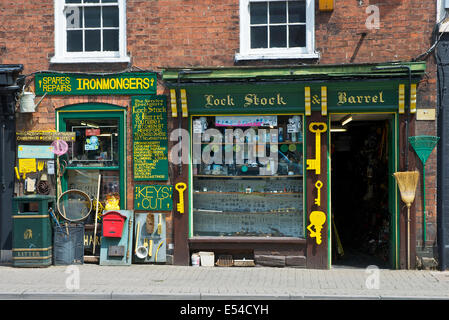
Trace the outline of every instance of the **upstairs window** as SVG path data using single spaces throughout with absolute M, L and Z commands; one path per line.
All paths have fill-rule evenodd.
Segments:
M 55 57 L 53 57 L 51 62 L 126 62 L 130 60 L 126 55 L 126 27 L 125 0 L 57 0 L 55 7 Z
M 255 59 L 306 58 L 319 58 L 314 49 L 314 1 L 310 0 L 295 0 L 283 1 L 275 0 L 271 1 L 251 0 L 240 0 L 240 53 L 236 55 L 236 60 Z

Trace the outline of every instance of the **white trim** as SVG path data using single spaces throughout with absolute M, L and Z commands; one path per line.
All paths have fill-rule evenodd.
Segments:
M 130 58 L 127 54 L 126 21 L 126 0 L 117 0 L 119 11 L 119 51 L 107 52 L 67 52 L 66 47 L 66 29 L 67 27 L 64 12 L 64 0 L 54 0 L 55 34 L 54 43 L 55 55 L 50 58 L 50 63 L 107 63 L 130 62 Z M 95 4 L 90 5 L 86 4 L 85 6 L 94 6 Z
M 319 53 L 315 51 L 315 0 L 304 0 L 306 3 L 306 47 L 300 48 L 280 48 L 258 49 L 250 49 L 250 17 L 249 8 L 250 2 L 283 1 L 287 0 L 240 0 L 240 52 L 235 54 L 235 61 L 244 60 L 269 59 L 316 59 L 320 57 Z

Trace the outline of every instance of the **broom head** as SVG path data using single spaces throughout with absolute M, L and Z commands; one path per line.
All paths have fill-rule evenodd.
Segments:
M 417 185 L 419 178 L 419 171 L 408 171 L 406 172 L 397 172 L 393 174 L 398 184 L 400 191 L 402 200 L 409 208 L 413 202 L 415 198 L 415 193 Z

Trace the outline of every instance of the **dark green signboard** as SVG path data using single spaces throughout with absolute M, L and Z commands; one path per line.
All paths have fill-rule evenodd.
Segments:
M 97 75 L 65 74 L 39 73 L 35 75 L 35 91 L 36 95 L 43 95 L 46 93 L 49 95 L 123 95 L 146 94 L 156 94 L 156 73 L 144 73 L 136 72 L 134 73 L 123 73 L 111 75 Z
M 136 96 L 132 98 L 132 122 L 133 144 L 133 171 L 135 180 L 168 180 L 168 147 L 167 124 L 167 117 L 166 96 L 160 95 Z
M 168 211 L 172 209 L 172 199 L 173 187 L 170 185 L 135 185 L 134 190 L 134 210 L 168 210 Z

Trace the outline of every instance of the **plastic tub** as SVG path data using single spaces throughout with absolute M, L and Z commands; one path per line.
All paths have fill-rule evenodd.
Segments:
M 214 265 L 215 260 L 214 256 L 214 252 L 199 252 L 199 254 L 201 262 L 201 266 L 208 267 L 213 267 Z

